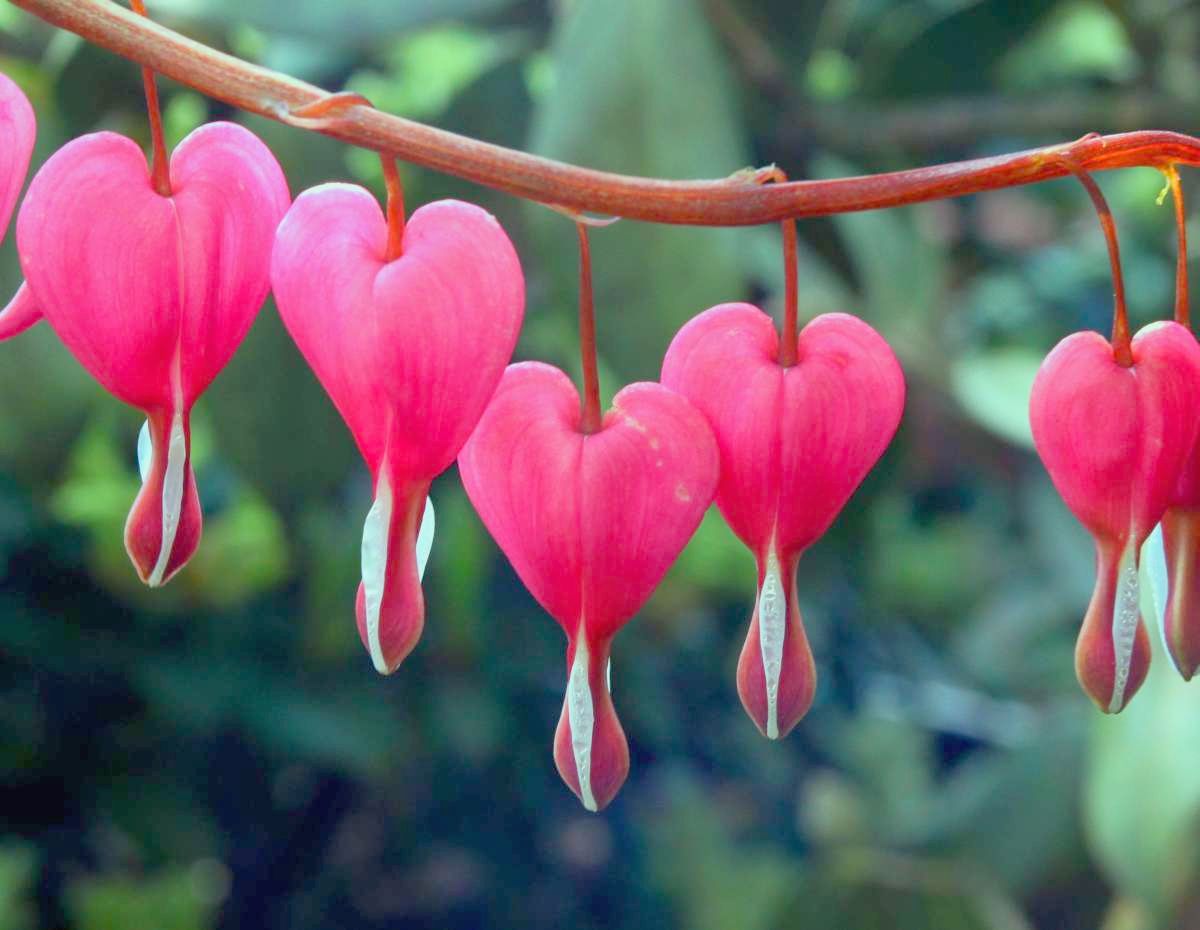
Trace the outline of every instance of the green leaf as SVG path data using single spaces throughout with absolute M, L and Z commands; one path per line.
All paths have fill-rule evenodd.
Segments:
M 363 93 L 379 108 L 410 118 L 427 120 L 439 116 L 459 93 L 498 64 L 519 52 L 524 43 L 518 34 L 507 35 L 450 26 L 441 26 L 406 35 L 395 43 L 386 54 L 386 71 L 369 70 L 358 72 L 348 82 L 347 89 Z
M 1033 382 L 1042 360 L 1039 354 L 1026 348 L 1013 347 L 990 350 L 958 358 L 951 364 L 950 381 L 953 394 L 965 412 L 980 425 L 1013 444 L 1033 448 L 1033 442 L 1028 413 L 1029 399 Z
M 205 930 L 215 925 L 217 907 L 228 890 L 228 873 L 223 866 L 210 860 L 202 860 L 190 867 L 167 870 L 151 878 L 139 879 L 122 876 L 101 876 L 73 880 L 67 888 L 66 902 L 72 925 L 82 930 L 111 930 L 117 928 L 152 927 L 156 930 Z
M 530 147 L 541 154 L 611 171 L 672 178 L 722 178 L 747 165 L 745 133 L 733 101 L 726 64 L 698 4 L 685 0 L 580 0 L 562 20 L 554 44 L 552 89 L 539 100 Z M 622 360 L 622 376 L 655 377 L 670 337 L 684 321 L 710 305 L 745 297 L 738 230 L 699 229 L 624 222 L 591 232 L 600 348 L 609 358 Z M 566 315 L 577 302 L 576 240 L 568 219 L 536 206 L 531 216 L 541 274 L 550 278 L 549 298 L 531 309 L 529 324 L 536 330 L 546 318 Z
M 283 524 L 278 516 L 266 501 L 247 486 L 241 484 L 232 506 L 206 524 L 202 544 L 197 550 L 185 576 L 188 587 L 199 601 L 217 608 L 228 608 L 273 587 L 283 579 L 289 567 L 289 549 Z
M 0 930 L 31 930 L 36 924 L 36 908 L 33 896 L 33 886 L 37 871 L 37 853 L 35 848 L 20 841 L 6 838 L 0 841 Z
M 1062 4 L 1023 42 L 1006 55 L 998 70 L 1000 80 L 1013 89 L 1036 90 L 1072 79 L 1106 79 L 1117 82 L 1132 78 L 1138 70 L 1137 56 L 1118 15 L 1102 2 L 1079 2 Z

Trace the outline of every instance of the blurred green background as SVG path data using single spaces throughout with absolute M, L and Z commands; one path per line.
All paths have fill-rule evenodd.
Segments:
M 660 589 L 615 643 L 613 691 L 633 752 L 630 780 L 608 812 L 589 816 L 559 780 L 549 751 L 565 679 L 563 635 L 523 589 L 469 507 L 453 470 L 434 484 L 439 530 L 425 582 L 429 624 L 418 649 L 393 678 L 377 677 L 353 627 L 360 533 L 369 502 L 368 476 L 344 427 L 267 304 L 241 350 L 195 410 L 195 455 L 206 526 L 199 554 L 165 591 L 143 590 L 124 554 L 120 531 L 137 486 L 134 448 L 140 417 L 98 389 L 43 325 L 0 348 L 0 930 L 409 927 L 987 930 L 1200 927 L 1200 687 L 1174 681 L 1161 660 L 1126 714 L 1102 719 L 1074 683 L 1072 644 L 1092 584 L 1090 543 L 1058 500 L 1030 447 L 1025 400 L 1039 358 L 1069 330 L 1109 327 L 1111 289 L 1103 242 L 1083 190 L 1066 181 L 948 202 L 801 223 L 801 313 L 848 309 L 877 326 L 901 355 L 911 394 L 898 438 L 828 535 L 801 560 L 798 591 L 821 675 L 812 713 L 782 744 L 764 741 L 739 706 L 732 675 L 754 595 L 753 561 L 712 513 Z M 776 161 L 796 179 L 888 170 L 1060 142 L 1093 131 L 1200 126 L 1200 6 L 1181 2 L 886 0 L 158 0 L 151 13 L 197 39 L 325 86 L 363 91 L 385 109 L 489 140 L 611 170 L 672 177 L 714 177 Z M 709 304 L 746 298 L 778 313 L 782 280 L 777 229 L 695 230 L 622 223 L 593 233 L 603 392 L 655 375 L 672 332 Z M 30 93 L 40 120 L 35 166 L 70 137 L 104 127 L 148 141 L 137 68 L 2 4 L 0 66 Z M 523 257 L 530 301 L 518 357 L 549 359 L 577 375 L 574 236 L 560 215 L 425 170 L 404 168 L 409 207 L 447 195 L 479 201 L 500 217 Z M 1118 219 L 1135 322 L 1170 314 L 1175 231 L 1154 170 L 1100 176 Z M 207 118 L 243 120 L 275 150 L 295 191 L 332 178 L 383 188 L 373 155 L 242 114 L 161 81 L 172 142 Z M 4 296 L 20 281 L 11 233 L 0 256 Z

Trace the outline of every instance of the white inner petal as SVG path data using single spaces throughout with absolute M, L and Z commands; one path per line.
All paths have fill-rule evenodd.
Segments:
M 162 486 L 161 509 L 162 529 L 159 555 L 154 568 L 147 580 L 149 587 L 161 585 L 168 566 L 179 524 L 183 497 L 186 459 L 186 445 L 181 412 L 176 412 L 171 423 L 167 453 L 167 463 Z M 139 437 L 139 459 L 141 459 L 141 441 Z
M 388 553 L 388 534 L 393 503 L 391 487 L 385 471 L 381 468 L 374 501 L 365 520 L 361 550 L 361 567 L 365 606 L 365 620 L 368 649 L 375 668 L 380 674 L 390 674 L 384 658 L 379 633 L 380 613 L 383 594 Z M 421 545 L 418 540 L 418 554 Z
M 758 599 L 759 632 L 767 701 L 767 720 L 766 735 L 772 739 L 778 738 L 778 697 L 784 641 L 786 630 L 786 606 L 781 579 L 779 563 L 774 550 L 774 539 L 769 543 L 766 570 Z
M 1141 562 L 1145 566 L 1157 625 L 1165 652 L 1174 667 L 1174 658 L 1167 643 L 1166 612 L 1169 593 L 1169 574 L 1165 546 L 1165 536 L 1160 522 L 1154 529 L 1142 547 Z
M 567 684 L 567 705 L 573 755 L 576 766 L 582 803 L 587 810 L 594 812 L 598 809 L 591 786 L 591 755 L 594 726 L 594 710 L 588 680 L 589 657 L 585 637 L 581 635 L 578 641 Z
M 416 557 L 419 580 L 423 579 L 425 569 L 432 547 L 435 529 L 435 516 L 431 498 L 427 497 L 425 503 L 423 514 L 416 542 Z
M 1116 713 L 1121 709 L 1128 680 L 1138 621 L 1139 601 L 1138 571 L 1135 546 L 1129 545 L 1123 553 L 1118 568 L 1112 616 L 1112 638 L 1115 664 L 1113 689 L 1109 707 L 1109 713 Z
M 145 421 L 138 434 L 136 450 L 138 468 L 141 480 L 143 484 L 147 481 L 151 470 L 153 449 L 149 425 L 149 421 Z

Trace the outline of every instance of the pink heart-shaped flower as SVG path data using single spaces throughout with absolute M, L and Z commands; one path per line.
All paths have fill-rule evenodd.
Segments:
M 26 176 L 36 137 L 36 121 L 34 112 L 26 96 L 10 78 L 0 72 L 0 243 L 4 238 L 10 218 Z M 0 314 L 0 341 L 21 332 L 42 318 L 27 285 L 22 284 L 9 304 Z
M 27 173 L 36 135 L 36 121 L 33 109 L 28 99 L 18 86 L 6 75 L 0 72 L 0 241 L 2 241 Z
M 272 283 L 281 315 L 288 330 L 349 427 L 374 479 L 375 499 L 364 528 L 362 581 L 355 604 L 360 634 L 379 673 L 391 673 L 414 647 L 423 627 L 424 607 L 416 548 L 430 485 L 454 460 L 483 411 L 513 351 L 523 316 L 524 282 L 517 254 L 496 219 L 477 205 L 445 200 L 419 208 L 407 221 L 399 258 L 385 261 L 388 227 L 377 201 L 364 189 L 348 184 L 325 184 L 301 193 L 279 228 L 272 265 Z
M 1196 486 L 1200 481 L 1200 440 L 1198 440 L 1184 468 L 1179 487 L 1161 520 L 1161 533 L 1150 536 L 1149 544 L 1158 546 L 1151 554 L 1160 566 L 1166 590 L 1156 594 L 1165 595 L 1157 606 L 1161 613 L 1158 619 L 1166 651 L 1176 669 L 1185 680 L 1190 680 L 1200 665 L 1200 495 Z
M 186 562 L 198 543 L 202 520 L 190 463 L 190 408 L 240 345 L 269 289 L 269 257 L 275 229 L 290 202 L 285 178 L 271 152 L 249 131 L 232 123 L 212 123 L 196 129 L 179 144 L 170 161 L 171 196 L 164 197 L 153 189 L 144 153 L 132 140 L 107 131 L 80 137 L 60 149 L 38 170 L 18 215 L 17 236 L 22 268 L 37 306 L 75 357 L 112 395 L 146 412 L 152 453 L 149 471 L 124 529 L 126 546 L 141 578 L 152 586 L 164 583 Z
M 712 498 L 718 477 L 718 452 L 703 417 L 682 397 L 656 383 L 634 383 L 618 393 L 598 432 L 583 434 L 579 396 L 568 376 L 553 366 L 533 362 L 511 365 L 458 461 L 464 486 L 482 520 L 533 596 L 562 626 L 568 638 L 566 696 L 555 739 L 554 755 L 560 774 L 589 810 L 599 810 L 612 799 L 628 774 L 628 748 L 605 682 L 612 637 L 643 605 L 697 527 Z
M 749 304 L 725 304 L 708 309 L 683 326 L 672 342 L 663 361 L 662 382 L 688 398 L 708 418 L 720 448 L 722 474 L 715 501 L 735 534 L 753 551 L 758 565 L 758 596 L 738 668 L 738 689 L 745 707 L 762 732 L 772 739 L 786 734 L 809 709 L 815 686 L 815 667 L 802 624 L 794 590 L 795 569 L 801 553 L 825 531 L 886 448 L 899 424 L 905 397 L 904 377 L 890 347 L 869 325 L 847 314 L 826 314 L 811 321 L 798 335 L 796 364 L 784 368 L 778 363 L 779 339 L 771 318 Z
M 1149 643 L 1139 615 L 1138 570 L 1141 547 L 1177 491 L 1185 462 L 1197 437 L 1196 399 L 1200 396 L 1200 347 L 1187 329 L 1174 322 L 1159 322 L 1143 328 L 1132 340 L 1133 365 L 1125 367 L 1116 362 L 1111 344 L 1097 332 L 1080 332 L 1064 338 L 1049 354 L 1039 370 L 1030 398 L 1030 419 L 1036 448 L 1053 482 L 1069 508 L 1097 541 L 1097 582 L 1076 646 L 1076 672 L 1082 686 L 1101 710 L 1116 714 L 1126 705 L 1143 682 L 1150 663 Z

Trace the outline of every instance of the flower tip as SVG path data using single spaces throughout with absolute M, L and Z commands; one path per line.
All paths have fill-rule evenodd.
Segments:
M 380 675 L 388 676 L 395 672 L 416 646 L 424 628 L 424 605 L 419 582 L 414 588 L 404 592 L 388 590 L 386 598 L 380 603 L 374 624 L 369 622 L 367 594 L 364 584 L 359 585 L 356 600 L 356 618 L 360 638 L 370 657 L 374 668 Z
M 377 482 L 375 499 L 365 521 L 361 552 L 362 581 L 356 596 L 356 617 L 360 636 L 376 670 L 382 675 L 391 675 L 412 650 L 421 636 L 424 622 L 424 601 L 420 582 L 432 545 L 434 526 L 433 507 L 427 496 L 427 487 L 395 499 L 389 477 L 383 472 Z
M 604 809 L 615 797 L 626 780 L 630 766 L 628 744 L 612 703 L 607 683 L 607 649 L 600 650 L 593 646 L 598 655 L 592 656 L 584 639 L 579 638 L 571 662 L 564 702 L 554 739 L 554 759 L 560 776 L 589 812 L 597 812 Z
M 1097 577 L 1095 587 L 1077 640 L 1075 656 L 1076 674 L 1081 686 L 1102 712 L 1115 714 L 1122 710 L 1141 686 L 1148 672 L 1150 661 L 1149 639 L 1140 616 L 1138 545 L 1134 540 L 1121 546 L 1098 538 Z
M 190 458 L 190 446 L 186 413 L 177 413 L 171 418 L 169 430 L 164 422 L 149 423 L 139 438 L 139 468 L 142 478 L 142 486 L 127 518 L 124 537 L 127 552 L 141 580 L 151 588 L 162 587 L 185 565 L 197 549 L 202 531 L 202 516 Z
M 747 712 L 763 735 L 774 741 L 786 736 L 804 716 L 811 706 L 815 690 L 816 668 L 803 627 L 795 595 L 791 572 L 783 573 L 778 560 L 773 551 L 768 554 L 761 584 L 750 626 L 738 663 L 737 684 L 739 695 Z

